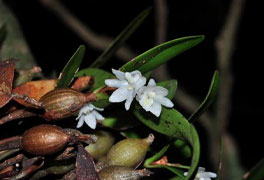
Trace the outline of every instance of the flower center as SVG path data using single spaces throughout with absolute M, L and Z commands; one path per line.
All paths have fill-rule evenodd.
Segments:
M 133 87 L 130 85 L 128 85 L 127 88 L 130 92 L 131 91 L 133 90 Z
M 150 98 L 154 98 L 156 95 L 156 93 L 154 92 L 149 92 L 148 95 Z

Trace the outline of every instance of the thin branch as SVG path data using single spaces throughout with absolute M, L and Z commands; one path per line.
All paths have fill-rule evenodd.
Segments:
M 58 1 L 60 0 L 40 0 L 40 2 L 53 12 L 72 30 L 82 39 L 89 45 L 94 48 L 101 50 L 102 50 L 106 49 L 113 40 L 112 38 L 101 35 L 98 34 L 94 32 L 86 25 L 74 16 L 63 4 Z M 121 59 L 126 61 L 131 59 L 137 55 L 131 50 L 127 47 L 122 46 L 124 47 L 120 48 L 116 55 Z

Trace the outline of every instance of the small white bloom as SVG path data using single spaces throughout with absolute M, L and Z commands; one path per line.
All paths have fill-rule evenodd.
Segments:
M 167 89 L 160 86 L 156 86 L 156 84 L 154 80 L 152 79 L 150 79 L 148 85 L 141 88 L 138 92 L 137 97 L 136 97 L 139 102 L 139 103 L 146 111 L 150 111 L 152 113 L 156 116 L 159 117 L 161 113 L 162 108 L 161 105 L 165 106 L 166 107 L 173 107 L 173 104 L 168 98 L 164 97 L 168 95 L 168 91 Z
M 125 107 L 127 111 L 129 109 L 134 97 L 135 97 L 138 90 L 145 85 L 146 81 L 146 78 L 142 76 L 141 72 L 137 70 L 136 71 L 128 72 L 124 72 L 113 69 L 112 68 L 113 75 L 114 73 L 117 78 L 118 79 L 109 79 L 105 80 L 105 84 L 110 87 L 114 87 L 117 88 L 112 94 L 109 99 L 109 101 L 115 103 L 115 102 L 119 102 L 126 101 L 125 103 Z
M 211 178 L 216 178 L 217 176 L 218 175 L 212 172 L 206 172 L 205 169 L 206 168 L 200 167 L 199 166 L 198 171 L 196 175 L 194 180 L 211 180 Z M 185 171 L 184 176 L 187 176 L 188 174 L 188 172 L 186 172 Z
M 76 120 L 80 120 L 79 121 L 77 125 L 77 128 L 79 128 L 83 125 L 84 121 L 90 128 L 95 129 L 96 127 L 96 120 L 104 120 L 104 117 L 96 111 L 101 111 L 105 110 L 103 108 L 99 108 L 95 107 L 92 103 L 88 103 L 80 109 L 78 116 L 76 119 Z

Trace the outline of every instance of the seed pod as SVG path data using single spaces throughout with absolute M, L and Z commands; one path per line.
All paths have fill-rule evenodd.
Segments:
M 149 176 L 153 173 L 146 169 L 138 170 L 134 170 L 133 168 L 118 166 L 111 166 L 109 167 L 108 167 L 99 172 L 99 179 L 102 180 L 138 180 L 142 178 L 142 177 Z
M 50 91 L 42 97 L 40 99 L 40 103 L 41 101 L 46 112 L 44 116 L 45 118 L 50 119 L 60 119 L 69 117 L 75 113 L 86 103 L 92 100 L 95 100 L 95 95 L 93 94 L 84 94 L 69 88 L 61 88 Z
M 154 135 L 153 134 L 149 134 L 148 138 L 142 139 L 131 139 L 131 138 L 119 141 L 118 143 L 113 146 L 112 147 L 109 151 L 107 155 L 107 162 L 109 166 L 124 166 L 134 168 L 138 166 L 142 161 L 144 158 L 149 147 L 152 143 L 154 139 Z
M 37 155 L 49 155 L 57 152 L 61 150 L 66 146 L 70 139 L 70 136 L 63 131 L 63 129 L 57 126 L 53 125 L 40 125 L 32 128 L 25 132 L 22 138 L 21 145 L 24 150 L 32 154 Z
M 100 158 L 107 154 L 107 153 L 114 143 L 114 138 L 109 132 L 103 131 L 97 131 L 93 133 L 98 137 L 96 138 L 98 138 L 94 144 L 89 144 L 89 145 L 85 147 L 85 149 L 93 158 L 98 160 Z

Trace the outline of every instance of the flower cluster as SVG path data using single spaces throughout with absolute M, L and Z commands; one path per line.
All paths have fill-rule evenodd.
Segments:
M 217 176 L 218 175 L 212 172 L 206 172 L 205 169 L 206 168 L 200 167 L 199 166 L 198 171 L 196 175 L 194 180 L 211 180 L 211 178 L 216 178 Z M 187 176 L 188 174 L 188 172 L 186 172 L 185 171 L 184 176 Z
M 173 107 L 173 103 L 166 97 L 168 94 L 168 90 L 160 86 L 157 86 L 154 80 L 150 79 L 146 87 L 146 78 L 142 76 L 141 72 L 136 70 L 132 72 L 124 72 L 112 69 L 113 74 L 118 78 L 116 79 L 108 79 L 104 81 L 107 86 L 117 88 L 112 94 L 108 100 L 113 103 L 121 102 L 125 101 L 125 109 L 128 111 L 134 98 L 138 101 L 141 106 L 148 112 L 150 112 L 159 118 L 162 109 L 162 105 L 166 107 Z M 96 107 L 90 103 L 82 107 L 77 118 L 75 118 L 79 121 L 76 128 L 80 128 L 85 122 L 90 128 L 95 129 L 96 125 L 96 120 L 102 120 L 105 118 L 100 114 L 96 111 L 103 111 L 103 109 Z
M 144 86 L 146 83 L 146 78 L 142 76 L 141 71 L 123 72 L 112 69 L 112 73 L 116 75 L 117 79 L 109 79 L 105 80 L 105 84 L 109 86 L 109 87 L 113 87 L 117 88 L 112 94 L 109 99 L 109 101 L 114 103 L 119 102 L 125 101 L 125 106 L 126 110 L 128 110 L 134 98 L 136 97 L 136 99 L 143 108 L 144 109 L 152 113 L 159 118 L 162 109 L 161 105 L 168 107 L 173 107 L 173 103 L 166 97 L 168 94 L 168 90 L 160 86 L 156 86 L 155 80 L 150 79 L 148 85 Z

